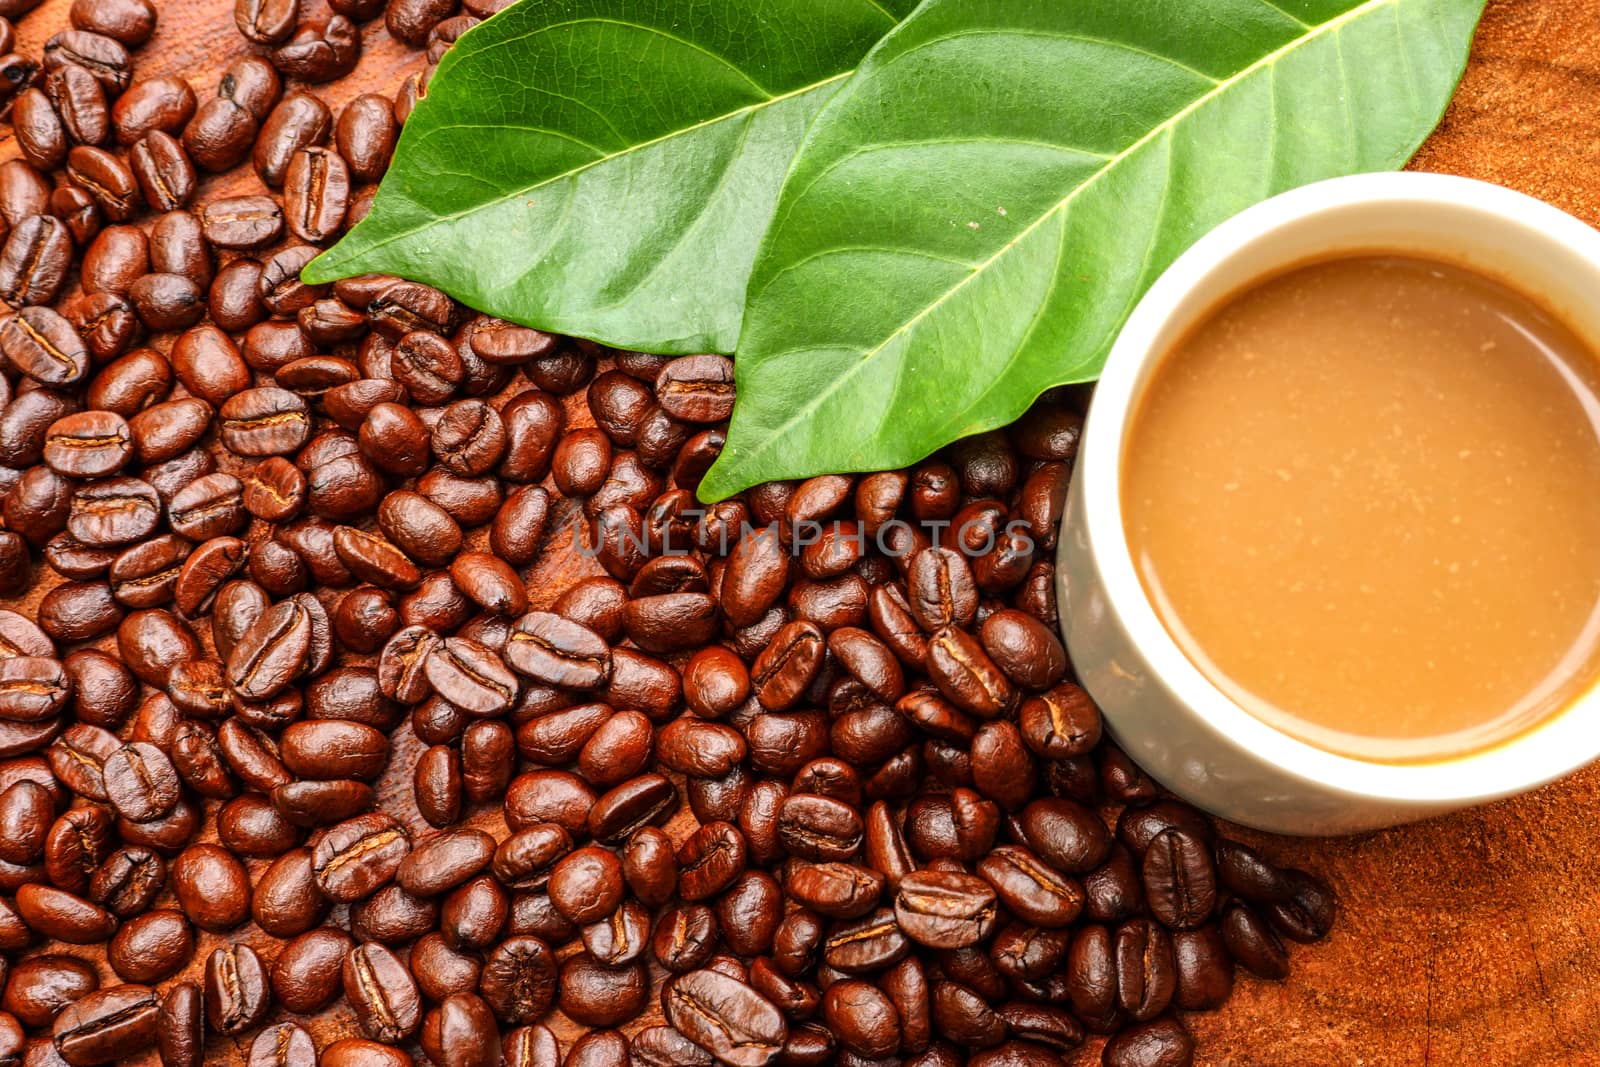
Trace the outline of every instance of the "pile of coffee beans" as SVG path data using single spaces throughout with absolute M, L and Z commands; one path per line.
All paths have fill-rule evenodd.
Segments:
M 0 165 L 0 495 L 0 1020 L 0 1064 L 88 1066 L 154 1054 L 165 1067 L 397 1067 L 420 1055 L 439 1067 L 1061 1064 L 1098 1034 L 1107 1067 L 1183 1067 L 1194 1053 L 1180 1014 L 1222 1006 L 1238 973 L 1283 980 L 1289 942 L 1317 941 L 1334 921 L 1333 896 L 1312 874 L 1277 867 L 1160 790 L 1109 740 L 1057 637 L 1051 559 L 1081 426 L 1082 393 L 1049 393 L 1013 428 L 969 439 L 908 470 L 765 485 L 707 507 L 692 494 L 721 447 L 734 396 L 730 360 L 617 352 L 476 315 L 429 286 L 383 275 L 307 286 L 300 267 L 363 215 L 427 73 L 332 112 L 311 86 L 355 71 L 363 37 L 385 32 L 437 59 L 493 6 L 444 0 L 336 0 L 324 18 L 291 0 L 237 0 L 241 51 L 216 87 L 136 74 L 133 52 L 156 27 L 150 0 L 79 0 L 38 57 L 16 54 L 11 24 L 0 19 L 0 89 L 20 156 Z M 203 198 L 206 172 L 256 175 L 260 191 Z

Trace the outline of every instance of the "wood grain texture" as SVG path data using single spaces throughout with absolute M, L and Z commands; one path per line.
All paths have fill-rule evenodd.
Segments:
M 1242 978 L 1224 1011 L 1188 1019 L 1201 1044 L 1197 1063 L 1217 1067 L 1481 1067 L 1562 1067 L 1600 1063 L 1600 848 L 1592 829 L 1600 770 L 1592 769 L 1527 797 L 1425 824 L 1346 840 L 1286 840 L 1240 831 L 1274 858 L 1322 873 L 1339 892 L 1343 909 L 1337 929 L 1325 944 L 1293 951 L 1293 976 L 1281 985 Z M 1600 219 L 1600 0 L 1493 0 L 1482 24 L 1466 78 L 1443 124 L 1413 165 L 1500 182 L 1550 201 L 1595 224 Z M 138 76 L 181 73 L 203 97 L 212 94 L 225 61 L 243 50 L 227 0 L 158 0 L 162 16 L 157 35 L 136 56 Z M 355 75 L 317 90 L 335 109 L 360 92 L 392 93 L 406 74 L 422 68 L 422 56 L 389 39 L 380 22 L 364 27 L 364 54 Z M 528 578 L 535 607 L 547 606 L 575 579 L 597 570 L 571 549 L 571 508 Z M 409 802 L 409 779 L 420 745 L 403 727 L 383 790 L 385 805 L 424 830 Z M 70 0 L 50 0 L 19 22 L 19 52 L 36 55 L 47 36 L 66 26 Z M 343 1004 L 308 1022 L 321 1045 L 355 1030 Z M 263 191 L 248 169 L 208 180 L 204 194 Z M 249 1044 L 212 1039 L 207 1064 L 242 1064 Z M 259 946 L 269 964 L 277 944 L 249 925 L 227 937 Z M 191 976 L 221 939 L 201 934 Z M 0 159 L 17 154 L 8 126 L 0 125 Z M 580 400 L 570 404 L 574 425 L 590 422 Z M 1098 1047 L 1089 1046 L 1073 1062 L 1098 1064 Z M 483 813 L 472 821 L 494 831 L 499 818 Z M 558 1017 L 553 1024 L 566 1041 L 576 1029 Z M 39 591 L 11 607 L 31 613 Z M 154 1066 L 153 1054 L 126 1062 Z

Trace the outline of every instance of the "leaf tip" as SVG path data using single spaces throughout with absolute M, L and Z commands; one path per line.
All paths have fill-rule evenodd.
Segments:
M 739 483 L 738 477 L 728 477 L 723 458 L 719 458 L 706 473 L 696 490 L 696 496 L 701 503 L 708 505 L 720 502 L 747 486 Z

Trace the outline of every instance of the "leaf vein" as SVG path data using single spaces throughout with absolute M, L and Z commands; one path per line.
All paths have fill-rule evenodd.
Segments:
M 924 49 L 948 42 L 976 37 L 1030 37 L 1077 42 L 1108 47 L 1139 55 L 1185 71 L 1215 85 L 1221 85 L 1222 81 L 1173 57 L 1160 54 L 1127 42 L 1099 36 L 1026 29 L 1017 27 L 986 27 L 960 31 L 928 38 L 915 44 L 890 58 L 889 63 L 897 62 Z
M 1305 29 L 1309 29 L 1313 28 L 1313 24 L 1307 22 L 1295 15 L 1279 4 L 1273 2 L 1273 0 L 1259 0 L 1263 5 L 1275 12 L 1282 15 Z

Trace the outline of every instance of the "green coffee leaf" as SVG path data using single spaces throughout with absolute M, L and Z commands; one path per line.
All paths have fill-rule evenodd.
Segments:
M 1286 189 L 1336 175 L 1402 166 L 1438 121 L 1463 69 L 1482 0 L 929 0 L 879 44 L 816 118 L 794 163 L 752 274 L 736 366 L 738 397 L 726 449 L 699 489 L 709 501 L 766 480 L 908 465 L 956 438 L 1005 424 L 1051 385 L 1094 379 L 1125 317 L 1154 278 L 1196 238 L 1248 205 Z

